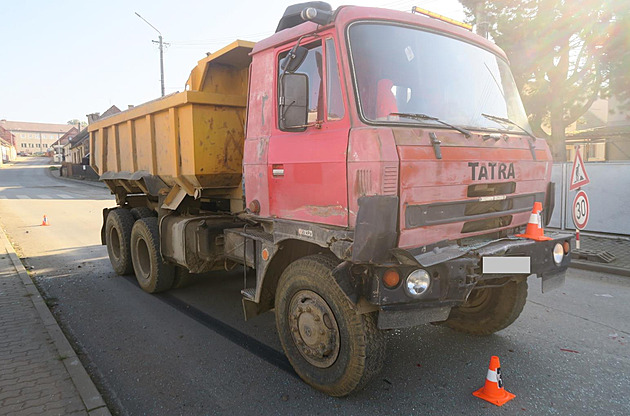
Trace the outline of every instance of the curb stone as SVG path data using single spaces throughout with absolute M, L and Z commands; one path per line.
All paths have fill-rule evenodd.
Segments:
M 46 172 L 52 178 L 64 181 L 69 181 L 84 184 L 90 186 L 108 190 L 107 186 L 104 183 L 99 181 L 97 182 L 89 180 L 84 180 L 71 178 L 63 176 L 59 176 L 59 175 L 54 173 L 49 169 L 47 167 Z M 53 165 L 56 166 L 58 165 Z
M 576 260 L 572 259 L 571 262 L 570 267 L 580 269 L 605 273 L 614 274 L 622 276 L 630 277 L 630 270 L 622 267 L 609 266 L 605 264 L 580 260 Z

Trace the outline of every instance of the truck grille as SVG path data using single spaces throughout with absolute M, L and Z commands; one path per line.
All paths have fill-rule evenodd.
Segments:
M 469 221 L 464 224 L 461 232 L 462 234 L 495 229 L 508 226 L 512 223 L 512 215 L 504 216 L 473 221 Z
M 503 227 L 509 225 L 512 220 L 512 215 L 530 211 L 536 201 L 542 201 L 545 193 L 537 193 L 502 197 L 500 196 L 482 196 L 473 200 L 429 204 L 423 205 L 408 205 L 405 211 L 405 224 L 407 229 L 459 222 L 465 222 L 461 233 L 466 233 Z

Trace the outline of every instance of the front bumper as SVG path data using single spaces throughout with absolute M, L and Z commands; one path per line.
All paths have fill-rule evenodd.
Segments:
M 556 233 L 547 233 L 552 239 L 548 241 L 536 241 L 514 237 L 497 240 L 480 242 L 472 246 L 450 245 L 420 254 L 396 249 L 392 252 L 401 264 L 396 267 L 401 277 L 401 284 L 393 288 L 387 288 L 382 281 L 383 273 L 392 266 L 374 267 L 373 278 L 369 279 L 369 287 L 364 293 L 368 302 L 379 307 L 380 313 L 379 324 L 382 328 L 407 326 L 428 322 L 437 321 L 436 316 L 443 316 L 451 307 L 461 305 L 476 286 L 481 286 L 506 283 L 512 279 L 524 279 L 533 274 L 542 279 L 543 293 L 563 284 L 566 271 L 570 263 L 570 253 L 566 253 L 559 264 L 554 263 L 553 254 L 554 245 L 570 242 L 572 235 Z M 512 258 L 529 258 L 529 271 L 520 269 L 518 273 L 483 273 L 483 258 L 504 257 L 508 262 Z M 426 270 L 432 278 L 428 290 L 418 297 L 411 297 L 405 287 L 406 275 L 419 268 Z

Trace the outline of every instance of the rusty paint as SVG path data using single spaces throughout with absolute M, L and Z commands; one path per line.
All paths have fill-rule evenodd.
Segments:
M 261 112 L 261 124 L 264 125 L 265 125 L 265 120 L 264 116 L 265 104 L 268 98 L 269 98 L 267 94 L 265 92 L 263 96 L 262 95 Z
M 343 206 L 339 205 L 323 206 L 308 205 L 303 208 L 310 214 L 317 217 L 325 217 L 323 218 L 334 216 L 344 216 L 348 213 Z

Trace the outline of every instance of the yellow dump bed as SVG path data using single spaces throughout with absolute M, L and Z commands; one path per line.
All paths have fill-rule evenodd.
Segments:
M 148 193 L 148 177 L 157 177 L 171 189 L 175 188 L 192 196 L 199 196 L 203 190 L 216 190 L 215 195 L 240 187 L 242 174 L 242 163 L 247 94 L 248 71 L 251 60 L 249 54 L 254 46 L 252 42 L 237 41 L 201 60 L 191 73 L 184 92 L 177 93 L 143 104 L 93 123 L 88 128 L 90 133 L 91 165 L 113 192 L 129 194 L 136 193 Z

